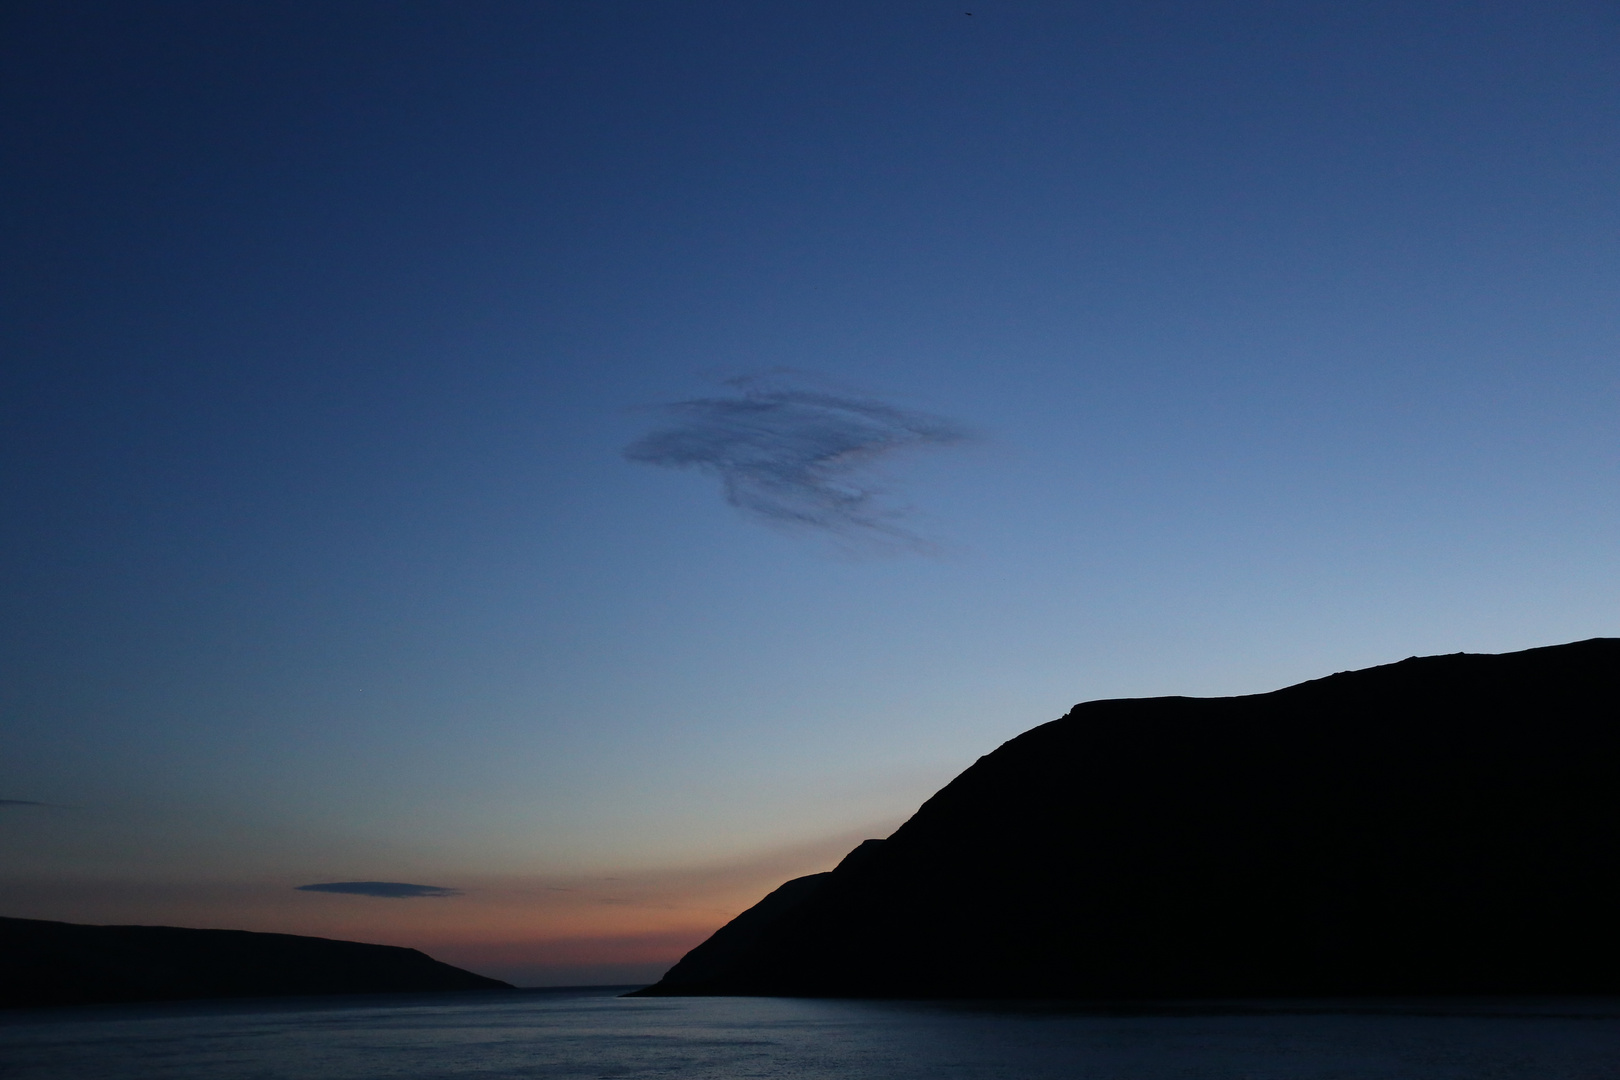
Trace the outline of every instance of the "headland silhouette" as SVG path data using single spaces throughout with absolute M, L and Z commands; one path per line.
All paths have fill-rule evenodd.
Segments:
M 286 934 L 157 926 L 103 926 L 0 917 L 0 1007 L 8 1008 L 190 999 L 511 989 L 511 985 L 441 963 L 414 949 Z
M 789 881 L 689 953 L 643 995 L 766 995 L 1140 999 L 1287 996 L 1620 994 L 1620 639 L 1593 640 L 1508 654 L 1434 656 L 1333 675 L 1269 693 L 1213 699 L 1175 697 L 1093 701 L 1007 742 L 949 783 L 888 839 L 866 841 L 832 871 Z

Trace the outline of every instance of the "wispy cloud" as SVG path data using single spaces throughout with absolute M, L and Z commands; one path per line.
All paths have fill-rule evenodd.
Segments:
M 5 799 L 0 799 L 0 807 L 42 807 L 49 806 L 49 804 L 42 802 L 27 800 Z
M 762 384 L 756 377 L 730 380 L 738 392 L 734 396 L 688 400 L 662 407 L 677 422 L 639 439 L 623 451 L 630 461 L 667 467 L 697 469 L 720 477 L 726 502 L 770 524 L 821 531 L 849 538 L 880 538 L 919 548 L 928 545 L 899 524 L 904 512 L 882 504 L 873 468 L 880 460 L 904 449 L 959 444 L 972 438 L 966 428 L 947 419 L 845 394 Z
M 300 891 L 348 894 L 395 899 L 426 897 L 445 897 L 461 895 L 459 890 L 441 887 L 408 883 L 373 881 L 356 881 L 312 884 L 294 887 Z

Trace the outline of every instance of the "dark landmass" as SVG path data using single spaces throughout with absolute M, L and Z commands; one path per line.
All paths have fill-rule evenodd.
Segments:
M 441 963 L 414 949 L 283 934 L 150 926 L 100 926 L 0 917 L 0 1007 L 8 1008 L 207 998 L 511 989 L 511 985 Z
M 788 882 L 687 955 L 647 995 L 1155 998 L 1620 993 L 1620 639 L 1595 640 L 1510 654 L 1415 658 L 1254 696 L 1095 701 L 1007 742 L 942 789 L 887 841 L 867 841 L 833 871 Z

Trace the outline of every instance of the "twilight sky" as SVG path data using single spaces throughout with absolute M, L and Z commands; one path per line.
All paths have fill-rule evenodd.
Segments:
M 886 835 L 940 785 L 1006 738 L 1097 697 L 1254 692 L 1420 653 L 1506 650 L 1620 633 L 1620 21 L 1609 3 L 966 2 L 54 2 L 18 0 L 0 12 L 0 552 L 0 915 L 294 931 L 410 945 L 486 973 L 534 984 L 646 980 L 784 878 L 826 868 L 863 837 Z

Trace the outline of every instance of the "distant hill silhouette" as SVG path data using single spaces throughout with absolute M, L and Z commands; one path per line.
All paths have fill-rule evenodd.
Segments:
M 414 949 L 283 934 L 150 926 L 100 926 L 0 917 L 0 1008 L 203 998 L 510 989 L 510 985 L 441 963 Z
M 1323 678 L 1271 693 L 1218 699 L 1164 698 L 1089 702 L 1004 744 L 951 782 L 886 841 L 867 841 L 833 871 L 790 881 L 697 947 L 644 994 L 1148 997 L 1463 994 L 1620 994 L 1620 639 L 1595 640 L 1510 654 L 1431 656 Z

